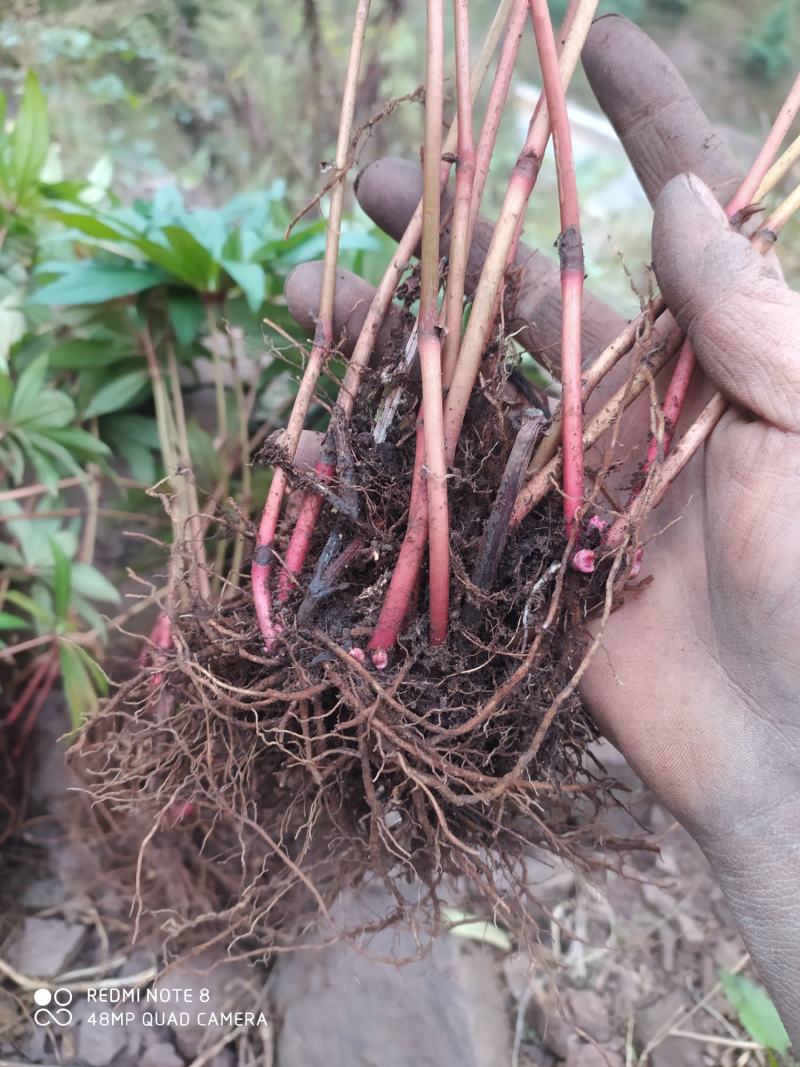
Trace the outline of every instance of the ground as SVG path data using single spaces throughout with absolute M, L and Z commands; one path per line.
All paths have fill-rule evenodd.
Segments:
M 728 910 L 699 849 L 639 782 L 610 744 L 596 750 L 608 769 L 631 788 L 626 800 L 629 812 L 611 812 L 614 832 L 628 837 L 650 831 L 661 850 L 635 852 L 627 878 L 609 870 L 591 881 L 542 855 L 530 857 L 531 870 L 540 886 L 540 945 L 533 954 L 490 944 L 480 929 L 469 937 L 443 935 L 426 958 L 397 967 L 374 957 L 404 958 L 416 954 L 412 932 L 384 931 L 356 948 L 346 945 L 278 957 L 269 967 L 233 965 L 213 950 L 159 979 L 169 998 L 156 1011 L 185 1011 L 185 1017 L 146 1017 L 147 1004 L 123 1005 L 133 1015 L 122 1025 L 103 1025 L 91 1012 L 116 1006 L 88 1003 L 86 988 L 124 989 L 155 973 L 157 957 L 145 947 L 127 944 L 128 908 L 112 894 L 94 895 L 91 857 L 67 840 L 57 817 L 69 779 L 56 738 L 64 725 L 63 708 L 53 701 L 39 731 L 28 821 L 16 844 L 6 850 L 3 885 L 6 896 L 0 953 L 0 1062 L 64 1063 L 97 1067 L 168 1067 L 270 1063 L 283 1067 L 314 1067 L 331 1064 L 484 1067 L 507 1063 L 543 1067 L 743 1065 L 762 1062 L 731 1022 L 717 983 L 719 969 L 739 970 L 750 966 Z M 30 1019 L 37 980 L 73 989 L 73 1022 L 68 1027 L 36 1026 Z M 252 1012 L 211 1026 L 198 1014 L 204 1002 L 212 1012 Z M 360 903 L 341 901 L 341 908 L 380 910 L 381 894 L 375 890 Z M 194 990 L 191 1004 L 176 1004 L 177 991 Z

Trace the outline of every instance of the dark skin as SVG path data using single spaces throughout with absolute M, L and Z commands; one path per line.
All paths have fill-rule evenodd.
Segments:
M 653 249 L 655 271 L 669 308 L 693 342 L 700 365 L 684 416 L 684 426 L 717 388 L 733 403 L 706 444 L 686 468 L 651 521 L 644 570 L 656 579 L 610 618 L 602 648 L 584 677 L 582 695 L 603 730 L 704 849 L 795 1045 L 800 1046 L 800 605 L 796 578 L 800 549 L 800 296 L 785 285 L 775 256 L 762 258 L 730 227 L 718 203 L 727 201 L 742 178 L 732 156 L 702 113 L 676 69 L 644 34 L 624 19 L 612 15 L 596 20 L 583 54 L 584 66 L 598 101 L 614 125 L 654 210 Z M 527 347 L 557 369 L 560 305 L 557 271 L 543 256 L 522 247 L 517 263 L 524 269 L 515 322 Z M 383 160 L 366 168 L 357 187 L 360 204 L 389 235 L 399 237 L 419 197 L 418 170 L 403 161 Z M 587 363 L 625 324 L 613 311 L 590 297 L 585 304 L 584 356 Z M 318 302 L 319 270 L 310 265 L 297 269 L 287 283 L 287 300 L 298 322 L 310 326 Z M 370 299 L 367 284 L 349 275 L 337 291 L 336 324 L 353 338 Z M 623 481 L 641 458 L 648 419 L 644 398 L 628 420 L 622 443 L 632 459 Z M 470 256 L 470 274 L 473 286 L 487 242 L 488 226 L 482 223 Z M 590 413 L 626 372 L 623 366 L 588 405 Z

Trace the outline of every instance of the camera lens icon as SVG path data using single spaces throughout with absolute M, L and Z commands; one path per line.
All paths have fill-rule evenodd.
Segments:
M 72 1013 L 67 1006 L 71 1004 L 73 997 L 72 992 L 66 988 L 57 988 L 53 991 L 43 987 L 35 990 L 33 996 L 34 1003 L 38 1006 L 33 1016 L 34 1022 L 40 1026 L 50 1025 L 67 1026 L 72 1022 Z

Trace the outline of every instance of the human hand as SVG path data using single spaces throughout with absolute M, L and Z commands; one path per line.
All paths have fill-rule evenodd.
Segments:
M 595 23 L 583 56 L 592 87 L 618 131 L 647 195 L 655 202 L 654 253 L 656 271 L 668 304 L 692 339 L 701 366 L 682 420 L 686 426 L 717 387 L 734 403 L 652 518 L 644 568 L 656 578 L 610 617 L 602 648 L 584 677 L 583 695 L 602 727 L 709 854 L 790 1026 L 800 1027 L 800 989 L 791 971 L 800 953 L 800 924 L 792 900 L 800 879 L 797 841 L 800 785 L 800 612 L 792 581 L 800 540 L 800 299 L 785 286 L 774 259 L 762 260 L 730 226 L 713 198 L 727 202 L 738 184 L 736 165 L 672 66 L 647 37 L 623 19 L 609 16 Z M 523 247 L 518 258 L 522 279 L 512 328 L 533 353 L 552 365 L 561 329 L 558 270 L 542 256 Z M 400 237 L 420 195 L 418 168 L 385 159 L 365 169 L 357 194 L 367 213 L 392 236 Z M 337 291 L 336 327 L 354 338 L 369 302 L 369 286 L 347 275 Z M 619 332 L 623 322 L 590 296 L 585 302 L 584 355 L 586 363 Z M 286 287 L 294 317 L 311 327 L 318 291 L 318 272 L 311 266 L 297 269 Z M 622 442 L 630 461 L 620 480 L 628 483 L 640 460 L 649 423 L 646 397 L 626 417 Z M 482 224 L 472 246 L 469 276 L 474 285 L 488 242 L 489 227 Z M 627 371 L 622 367 L 589 404 L 590 413 Z

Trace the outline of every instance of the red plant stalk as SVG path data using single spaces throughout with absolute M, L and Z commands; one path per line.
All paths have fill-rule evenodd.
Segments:
M 356 15 L 343 97 L 335 163 L 341 176 L 331 195 L 319 312 L 314 343 L 281 443 L 287 460 L 293 460 L 320 374 L 333 344 L 333 314 L 336 271 L 345 188 L 344 177 L 352 133 L 358 85 L 358 77 L 370 4 L 370 0 L 358 0 Z M 270 587 L 273 558 L 273 545 L 287 480 L 284 467 L 276 467 L 260 522 L 251 575 L 254 604 L 259 625 L 267 650 L 273 649 L 281 629 L 273 616 Z
M 462 424 L 479 369 L 483 353 L 494 323 L 498 295 L 515 235 L 540 169 L 550 130 L 550 117 L 548 106 L 538 106 L 524 145 L 513 170 L 498 221 L 495 227 L 473 302 L 458 361 L 446 401 L 444 420 L 447 462 L 453 462 Z M 599 0 L 579 0 L 558 64 L 562 84 L 568 83 L 574 70 Z
M 408 614 L 410 600 L 416 583 L 424 552 L 427 523 L 427 498 L 424 492 L 415 492 L 419 479 L 418 471 L 422 462 L 422 438 L 418 421 L 415 472 L 409 509 L 408 526 L 376 628 L 368 644 L 374 664 L 379 670 L 388 663 L 386 652 L 396 643 L 399 632 Z M 502 109 L 501 102 L 507 94 L 513 63 L 524 23 L 527 19 L 528 0 L 521 7 L 521 21 L 519 2 L 512 13 L 477 151 L 478 161 L 488 145 L 491 155 Z M 598 0 L 571 0 L 561 32 L 566 34 L 563 51 L 559 63 L 562 78 L 567 82 L 572 76 Z M 546 106 L 537 106 L 529 133 L 536 129 L 537 144 L 544 133 L 543 153 L 549 134 L 549 119 Z M 503 256 L 499 277 L 501 281 L 513 231 L 507 243 L 493 239 L 492 246 L 499 247 L 495 257 Z M 482 192 L 477 187 L 480 171 L 478 162 L 472 197 L 472 221 L 477 216 L 478 208 L 476 197 Z M 492 313 L 486 333 L 487 337 L 495 318 L 496 294 L 492 296 Z M 474 303 L 469 322 L 476 312 Z M 530 189 L 538 172 L 537 166 Z M 579 22 L 573 30 L 573 21 Z
M 377 624 L 367 647 L 376 668 L 383 669 L 388 663 L 387 650 L 393 647 L 406 620 L 413 591 L 416 585 L 428 535 L 428 509 L 423 472 L 425 449 L 423 419 L 417 420 L 416 435 L 416 447 L 407 527 Z
M 363 374 L 372 353 L 380 329 L 394 294 L 399 278 L 417 249 L 422 231 L 422 202 L 421 200 L 399 243 L 394 256 L 374 294 L 346 370 L 332 417 L 344 426 L 349 421 Z M 318 494 L 308 493 L 304 500 L 286 553 L 287 575 L 279 590 L 280 598 L 285 600 L 305 562 L 322 505 L 322 499 Z M 485 77 L 492 54 L 514 0 L 501 0 L 478 60 L 472 79 L 472 97 L 477 95 Z M 327 440 L 315 472 L 319 481 L 327 481 L 334 473 L 330 440 Z M 452 124 L 442 150 L 442 156 L 452 153 L 457 144 L 457 121 Z M 443 160 L 440 165 L 439 179 L 443 190 L 449 177 L 450 164 Z M 273 539 L 277 521 L 269 537 Z M 268 588 L 265 600 L 269 602 Z M 267 539 L 259 537 L 261 544 Z
M 491 87 L 482 129 L 475 152 L 475 163 L 470 206 L 469 233 L 473 233 L 490 167 L 500 122 L 506 103 L 524 29 L 528 15 L 528 0 L 517 0 L 510 17 L 507 31 Z
M 565 94 L 559 70 L 557 50 L 547 0 L 531 0 L 534 29 L 552 130 L 557 174 L 561 230 L 558 242 L 561 276 L 562 302 L 562 327 L 561 348 L 563 475 L 565 531 L 568 538 L 574 534 L 583 496 L 584 467 L 581 368 L 581 329 L 584 262 L 574 161 Z
M 432 645 L 442 644 L 447 637 L 449 605 L 449 523 L 443 417 L 441 348 L 437 306 L 439 283 L 440 219 L 440 192 L 439 175 L 441 152 L 444 81 L 444 23 L 443 0 L 427 0 L 427 49 L 425 115 L 425 137 L 423 159 L 423 215 L 418 343 L 421 375 L 425 449 L 425 486 L 428 503 L 430 620 L 429 640 Z
M 471 238 L 471 213 L 472 191 L 475 172 L 475 152 L 470 81 L 469 25 L 468 0 L 454 0 L 457 116 L 458 130 L 455 189 L 452 216 L 449 262 L 444 311 L 445 337 L 442 358 L 443 376 L 446 381 L 451 377 L 460 348 L 466 268 Z
M 800 108 L 800 76 L 797 77 L 771 129 L 749 171 L 726 208 L 726 213 L 731 220 L 753 202 Z M 696 361 L 691 341 L 687 338 L 682 347 L 662 404 L 664 419 L 664 430 L 661 442 L 654 436 L 650 441 L 642 474 L 647 473 L 657 458 L 661 447 L 664 455 L 668 453 L 676 425 L 680 417 L 691 382 Z

